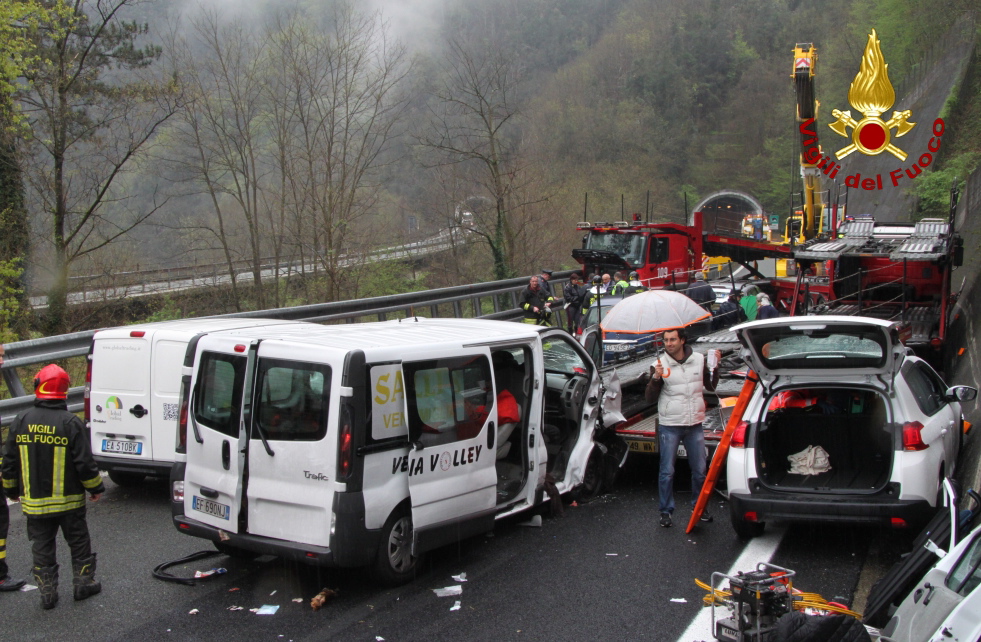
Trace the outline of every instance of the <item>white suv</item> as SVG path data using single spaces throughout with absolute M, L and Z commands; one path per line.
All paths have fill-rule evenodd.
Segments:
M 762 533 L 766 520 L 825 521 L 879 523 L 901 528 L 925 524 L 936 506 L 944 476 L 953 476 L 965 426 L 959 402 L 974 400 L 978 390 L 965 386 L 948 387 L 925 361 L 909 353 L 899 340 L 899 324 L 871 318 L 844 316 L 808 316 L 750 322 L 733 327 L 742 345 L 742 357 L 761 379 L 733 436 L 727 462 L 730 512 L 735 533 L 745 539 Z M 798 455 L 793 466 L 789 456 Z

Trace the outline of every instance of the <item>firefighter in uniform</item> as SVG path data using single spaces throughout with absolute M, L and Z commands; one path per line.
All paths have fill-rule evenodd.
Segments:
M 96 556 L 92 551 L 85 513 L 85 491 L 89 492 L 91 501 L 96 501 L 104 491 L 100 473 L 93 459 L 82 421 L 67 410 L 67 395 L 70 383 L 69 374 L 56 365 L 50 364 L 42 369 L 35 379 L 35 407 L 20 414 L 10 427 L 2 466 L 3 488 L 7 497 L 21 500 L 22 510 L 26 517 L 28 536 L 32 543 L 33 563 L 32 575 L 37 584 L 43 609 L 53 609 L 58 601 L 58 570 L 55 541 L 59 528 L 72 551 L 74 600 L 83 600 L 100 592 L 101 584 L 94 579 Z
M 529 280 L 529 285 L 521 294 L 520 304 L 524 314 L 523 322 L 527 323 L 547 326 L 551 325 L 551 306 L 554 300 L 541 285 L 540 277 L 534 276 Z
M 17 579 L 10 576 L 6 558 L 6 541 L 9 529 L 9 509 L 4 497 L 0 497 L 0 592 L 17 591 L 27 582 L 22 579 Z M 0 343 L 0 365 L 3 365 L 4 347 Z

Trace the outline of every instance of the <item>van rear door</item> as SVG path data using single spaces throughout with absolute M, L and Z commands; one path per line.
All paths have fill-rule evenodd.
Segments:
M 436 350 L 402 359 L 405 390 L 405 411 L 411 447 L 409 455 L 408 480 L 412 509 L 413 533 L 413 555 L 493 529 L 496 501 L 495 447 L 497 416 L 489 353 L 486 348 Z
M 259 346 L 251 429 L 248 447 L 248 478 L 246 490 L 247 531 L 251 534 L 319 546 L 328 546 L 331 527 L 330 516 L 335 478 L 333 463 L 337 456 L 338 403 L 332 391 L 332 379 L 343 370 L 343 354 L 337 360 L 341 367 L 332 367 L 328 359 L 313 358 L 310 346 L 266 341 Z
M 240 532 L 239 519 L 242 496 L 242 473 L 246 436 L 243 413 L 248 410 L 242 399 L 249 399 L 250 375 L 255 358 L 255 350 L 234 337 L 206 336 L 198 344 L 193 376 L 186 458 L 184 510 L 188 517 L 209 525 L 232 532 Z
M 150 410 L 151 404 L 151 347 L 152 333 L 110 330 L 98 333 L 94 342 L 92 360 L 92 376 L 90 428 L 93 454 L 100 460 L 111 459 L 115 461 L 138 463 L 143 460 L 149 461 L 153 459 Z

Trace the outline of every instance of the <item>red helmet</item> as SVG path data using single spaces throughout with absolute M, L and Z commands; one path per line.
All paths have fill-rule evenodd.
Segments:
M 70 378 L 67 372 L 60 367 L 54 364 L 49 364 L 40 370 L 36 376 L 34 381 L 35 389 L 35 395 L 37 399 L 66 399 L 70 384 Z

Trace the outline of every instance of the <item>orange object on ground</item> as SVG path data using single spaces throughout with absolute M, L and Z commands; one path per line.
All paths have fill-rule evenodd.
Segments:
M 734 430 L 740 422 L 757 383 L 759 379 L 755 372 L 749 370 L 732 412 L 728 420 L 719 444 L 716 449 L 704 483 L 685 532 L 690 533 L 702 515 L 718 479 L 724 461 L 727 455 Z

